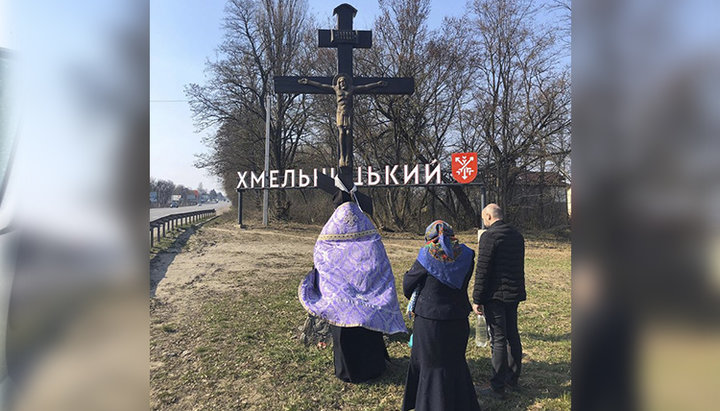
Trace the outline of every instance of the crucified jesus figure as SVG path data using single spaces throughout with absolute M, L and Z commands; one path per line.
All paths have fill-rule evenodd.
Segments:
M 298 80 L 298 84 L 309 85 L 324 89 L 333 90 L 336 96 L 337 107 L 336 120 L 338 132 L 339 167 L 347 167 L 351 166 L 352 148 L 353 108 L 353 96 L 356 91 L 362 91 L 372 89 L 378 87 L 383 87 L 388 84 L 384 81 L 380 81 L 359 86 L 352 86 L 352 77 L 345 74 L 339 74 L 334 77 L 332 85 L 318 82 L 304 78 Z

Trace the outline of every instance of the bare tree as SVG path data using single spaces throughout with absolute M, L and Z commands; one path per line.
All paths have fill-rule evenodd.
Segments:
M 429 0 L 380 0 L 381 13 L 375 22 L 372 49 L 355 51 L 355 74 L 365 76 L 414 76 L 416 87 L 413 96 L 357 96 L 355 107 L 355 162 L 357 166 L 428 163 L 438 159 L 448 171 L 451 151 L 479 151 L 483 182 L 502 206 L 511 198 L 515 179 L 522 170 L 555 170 L 568 174 L 570 146 L 570 80 L 568 68 L 562 65 L 562 45 L 557 42 L 558 31 L 538 24 L 535 18 L 540 9 L 530 0 L 474 0 L 463 19 L 446 19 L 439 30 L 429 30 L 427 24 L 430 4 Z M 209 155 L 199 156 L 196 164 L 223 178 L 226 193 L 235 191 L 238 170 L 263 170 L 265 96 L 271 93 L 273 75 L 333 75 L 335 70 L 335 50 L 316 48 L 315 32 L 303 0 L 230 0 L 226 8 L 225 41 L 218 47 L 219 59 L 207 63 L 209 78 L 204 85 L 190 84 L 186 89 L 198 129 L 211 131 L 204 141 L 212 149 Z M 283 170 L 298 167 L 334 167 L 336 159 L 335 101 L 325 95 L 274 95 L 271 131 L 271 168 Z M 374 190 L 377 220 L 384 225 L 407 230 L 432 213 L 437 204 L 447 216 L 469 224 L 478 212 L 467 188 L 395 189 Z M 284 192 L 276 195 L 275 210 L 278 217 L 288 216 L 290 205 Z M 323 197 L 309 196 L 310 201 L 324 201 Z M 442 179 L 452 182 L 449 172 Z
M 168 180 L 164 180 L 150 179 L 150 191 L 154 191 L 157 192 L 157 198 L 158 206 L 164 206 L 168 204 L 175 189 L 175 185 L 172 181 Z
M 299 73 L 309 66 L 307 59 L 312 42 L 311 21 L 307 13 L 307 3 L 302 0 L 229 0 L 225 12 L 225 38 L 218 50 L 220 57 L 217 61 L 207 63 L 208 81 L 205 85 L 189 84 L 186 89 L 196 125 L 200 130 L 215 129 L 204 141 L 211 149 L 211 154 L 199 156 L 195 166 L 205 168 L 224 179 L 226 191 L 235 186 L 230 181 L 236 182 L 236 171 L 240 169 L 262 171 L 262 158 L 265 136 L 264 128 L 266 107 L 265 97 L 272 92 L 272 76 Z M 298 147 L 306 131 L 308 113 L 305 109 L 305 96 L 278 95 L 273 106 L 270 140 L 271 168 L 283 170 L 293 167 Z M 289 204 L 283 194 L 277 196 L 276 209 L 279 218 L 287 217 Z
M 370 105 L 358 105 L 362 114 L 358 115 L 357 152 L 361 163 L 376 164 L 404 164 L 430 163 L 435 160 L 444 161 L 453 138 L 452 129 L 458 110 L 458 95 L 467 92 L 470 84 L 467 80 L 471 68 L 466 58 L 468 40 L 458 20 L 446 19 L 441 29 L 429 31 L 427 24 L 430 8 L 429 0 L 385 0 L 380 2 L 381 13 L 375 23 L 373 49 L 359 59 L 359 69 L 367 75 L 398 76 L 414 77 L 416 90 L 412 96 L 373 95 Z M 394 189 L 383 191 L 378 210 L 379 218 L 403 230 L 417 223 L 432 197 L 456 214 L 455 203 L 446 196 L 439 196 L 436 189 Z
M 571 4 L 571 0 L 552 0 L 546 5 L 549 12 L 555 14 L 556 26 L 557 30 L 560 34 L 560 41 L 569 56 L 571 39 L 571 17 L 572 11 Z
M 569 69 L 559 63 L 560 50 L 556 47 L 556 36 L 551 28 L 544 28 L 534 21 L 539 10 L 531 0 L 505 0 L 501 1 L 475 0 L 471 6 L 472 35 L 474 39 L 474 64 L 479 69 L 473 80 L 473 98 L 462 110 L 462 139 L 472 144 L 482 143 L 481 157 L 485 182 L 492 189 L 496 201 L 502 206 L 508 205 L 517 175 L 523 170 L 542 167 L 549 163 L 562 164 L 569 154 L 570 102 L 570 86 Z

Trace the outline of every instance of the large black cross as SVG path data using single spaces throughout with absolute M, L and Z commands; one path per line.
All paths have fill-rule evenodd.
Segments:
M 353 177 L 352 144 L 352 98 L 352 94 L 412 94 L 414 90 L 414 79 L 406 77 L 394 78 L 370 77 L 353 77 L 353 63 L 352 52 L 353 48 L 370 48 L 372 44 L 372 31 L 353 30 L 353 19 L 358 11 L 349 4 L 344 3 L 334 9 L 332 14 L 337 15 L 337 28 L 332 30 L 318 30 L 318 47 L 337 48 L 337 66 L 338 76 L 329 77 L 274 76 L 275 93 L 337 94 L 338 98 L 338 112 L 337 121 L 348 124 L 349 133 L 347 147 L 343 150 L 343 132 L 339 131 L 338 143 L 339 173 L 344 181 Z M 342 73 L 349 78 L 352 88 L 341 113 L 339 92 L 331 87 L 339 78 Z M 346 153 L 347 160 L 343 161 L 342 153 Z M 305 84 L 300 83 L 301 78 Z

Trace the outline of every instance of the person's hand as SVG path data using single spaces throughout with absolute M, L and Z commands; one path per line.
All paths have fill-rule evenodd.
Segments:
M 302 78 L 298 80 L 298 83 L 301 84 L 305 85 L 308 84 L 308 79 L 306 78 Z
M 483 315 L 483 306 L 478 304 L 472 303 L 472 308 L 474 313 L 478 315 Z

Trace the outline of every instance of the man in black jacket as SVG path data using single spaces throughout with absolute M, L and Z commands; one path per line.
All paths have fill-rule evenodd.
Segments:
M 495 204 L 490 204 L 482 210 L 482 219 L 487 229 L 480 238 L 478 250 L 473 298 L 473 311 L 480 316 L 484 312 L 491 336 L 492 362 L 493 371 L 490 381 L 492 388 L 485 393 L 495 397 L 504 397 L 505 386 L 516 389 L 521 368 L 522 348 L 517 323 L 517 315 L 518 303 L 526 299 L 524 276 L 524 238 L 516 229 L 504 222 L 501 208 Z

